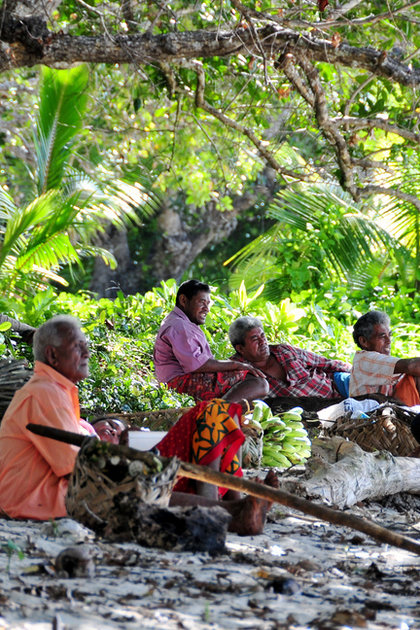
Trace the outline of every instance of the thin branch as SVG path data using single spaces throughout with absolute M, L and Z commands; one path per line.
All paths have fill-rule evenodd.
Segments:
M 240 0 L 231 0 L 232 5 L 236 8 L 245 19 L 250 29 L 252 34 L 255 39 L 256 44 L 259 51 L 263 60 L 264 68 L 264 73 L 265 81 L 266 85 L 270 85 L 272 88 L 272 83 L 268 76 L 267 67 L 267 60 L 265 52 L 261 44 L 258 33 L 255 28 L 250 14 L 251 12 L 238 1 Z
M 350 109 L 353 104 L 355 99 L 363 89 L 369 85 L 375 77 L 373 75 L 369 77 L 365 80 L 365 81 L 361 83 L 348 100 L 345 106 L 344 112 L 344 116 L 348 116 Z
M 225 185 L 225 190 L 229 190 L 229 183 L 225 171 L 224 163 L 217 144 L 211 136 L 210 136 L 201 122 L 193 113 L 192 117 L 195 123 L 201 130 L 203 134 L 211 145 L 217 156 L 219 167 L 222 173 L 223 178 Z
M 333 20 L 336 18 L 342 17 L 343 15 L 352 10 L 364 1 L 362 0 L 349 0 L 349 1 L 340 6 L 337 7 L 331 11 L 328 12 L 328 16 L 329 20 Z
M 382 118 L 365 119 L 347 116 L 341 116 L 343 117 L 330 118 L 332 123 L 338 126 L 344 126 L 347 128 L 351 128 L 355 130 L 370 129 L 380 129 L 386 132 L 395 134 L 417 144 L 420 143 L 420 133 L 416 133 L 393 124 Z
M 359 191 L 359 196 L 365 198 L 375 194 L 379 194 L 388 196 L 392 196 L 408 202 L 414 205 L 420 213 L 420 200 L 418 197 L 394 188 L 389 188 L 371 184 L 373 185 L 368 185 Z
M 204 97 L 205 83 L 205 74 L 201 63 L 197 62 L 193 62 L 188 65 L 195 70 L 197 75 L 196 102 L 196 106 L 202 109 L 221 121 L 224 125 L 233 129 L 239 132 L 250 140 L 257 150 L 261 158 L 278 173 L 284 177 L 288 177 L 294 180 L 306 181 L 306 178 L 286 169 L 280 164 L 276 160 L 272 154 L 266 149 L 266 143 L 258 138 L 252 130 L 230 118 L 215 108 L 211 106 L 206 102 Z

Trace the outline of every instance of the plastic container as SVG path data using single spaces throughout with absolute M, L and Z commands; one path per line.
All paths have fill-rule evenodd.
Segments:
M 166 431 L 150 431 L 141 430 L 137 431 L 129 431 L 129 446 L 138 450 L 145 451 L 149 450 L 159 443 L 167 433 Z

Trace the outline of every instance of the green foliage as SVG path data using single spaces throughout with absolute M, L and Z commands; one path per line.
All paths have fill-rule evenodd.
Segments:
M 89 74 L 86 66 L 82 65 L 68 70 L 53 70 L 47 67 L 41 67 L 41 78 L 37 124 L 37 131 L 35 135 L 35 140 L 38 194 L 44 193 L 48 190 L 55 189 L 59 187 L 65 175 L 65 171 L 68 166 L 69 154 L 77 133 L 81 128 L 87 101 L 87 90 Z
M 193 405 L 192 399 L 178 394 L 157 383 L 153 371 L 153 351 L 154 341 L 162 319 L 173 308 L 177 286 L 173 279 L 142 295 L 124 296 L 120 293 L 115 300 L 97 299 L 87 293 L 72 294 L 62 293 L 57 296 L 40 294 L 26 300 L 20 311 L 28 313 L 28 323 L 37 324 L 58 313 L 72 314 L 81 321 L 91 344 L 90 376 L 80 384 L 80 397 L 84 416 L 89 417 L 106 412 L 130 412 Z M 313 291 L 296 293 L 277 303 L 266 301 L 260 289 L 250 296 L 243 287 L 227 296 L 214 287 L 212 293 L 213 303 L 204 329 L 215 357 L 222 359 L 234 354 L 228 339 L 228 329 L 231 322 L 245 313 L 260 318 L 263 323 L 268 340 L 272 343 L 285 342 L 310 350 L 331 358 L 338 358 L 350 362 L 355 349 L 351 334 L 352 326 L 357 318 L 368 309 L 376 308 L 390 313 L 394 331 L 393 346 L 396 356 L 419 356 L 418 341 L 420 330 L 420 307 L 406 296 L 377 290 L 367 298 L 364 294 L 348 295 L 344 286 L 322 296 Z M 7 345 L 9 339 L 8 332 L 5 328 L 2 334 Z
M 10 566 L 12 557 L 16 554 L 20 560 L 24 560 L 25 554 L 21 547 L 12 540 L 8 540 L 6 544 L 2 545 L 2 548 L 6 553 L 8 557 L 7 566 L 7 573 L 10 574 Z
M 382 205 L 377 208 L 369 204 L 354 204 L 348 194 L 335 186 L 318 183 L 310 185 L 301 185 L 281 190 L 269 208 L 268 215 L 275 221 L 274 225 L 230 258 L 225 264 L 234 263 L 234 272 L 230 281 L 232 288 L 244 279 L 248 287 L 255 288 L 262 280 L 265 284 L 264 297 L 271 300 L 283 298 L 291 292 L 303 292 L 309 287 L 318 291 L 347 284 L 347 291 L 371 291 L 374 286 L 397 284 L 403 292 L 415 289 L 419 236 L 418 213 L 414 206 L 407 203 L 397 216 L 395 204 Z
M 121 181 L 112 177 L 103 167 L 96 169 L 94 178 L 72 165 L 76 135 L 82 128 L 87 99 L 88 72 L 85 66 L 79 66 L 70 70 L 57 71 L 49 69 L 43 69 L 36 129 L 34 133 L 36 156 L 36 171 L 31 175 L 37 189 L 31 193 L 36 195 L 24 204 L 15 204 L 12 195 L 0 186 L 0 285 L 4 295 L 33 294 L 46 287 L 49 282 L 66 285 L 66 281 L 60 272 L 64 265 L 81 265 L 84 257 L 101 256 L 109 265 L 116 265 L 113 255 L 98 245 L 98 234 L 104 233 L 111 223 L 120 230 L 128 223 L 138 223 L 139 214 L 149 215 L 154 212 L 157 202 L 157 196 L 147 192 L 139 182 Z

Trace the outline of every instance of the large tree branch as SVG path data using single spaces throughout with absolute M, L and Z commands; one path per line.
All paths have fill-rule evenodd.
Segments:
M 339 133 L 338 129 L 329 116 L 327 103 L 321 81 L 318 72 L 311 62 L 306 59 L 304 55 L 298 53 L 296 60 L 305 74 L 309 85 L 309 89 L 301 78 L 293 64 L 293 56 L 289 53 L 282 58 L 282 66 L 286 75 L 292 82 L 301 95 L 313 109 L 319 126 L 322 132 L 335 151 L 342 175 L 342 186 L 347 189 L 356 201 L 358 198 L 358 190 L 355 184 L 353 174 L 353 163 L 344 137 Z
M 360 190 L 360 197 L 366 198 L 370 196 L 379 194 L 384 195 L 391 197 L 395 197 L 413 204 L 419 213 L 420 211 L 420 199 L 414 195 L 407 193 L 395 188 L 389 188 L 381 186 L 375 185 L 368 185 L 361 189 Z
M 415 86 L 420 85 L 420 71 L 402 63 L 392 56 L 370 47 L 357 47 L 322 39 L 311 33 L 300 33 L 271 24 L 252 32 L 248 27 L 225 31 L 200 30 L 192 32 L 176 32 L 158 35 L 122 35 L 95 37 L 75 36 L 49 31 L 31 18 L 18 20 L 8 13 L 4 13 L 0 39 L 12 45 L 7 49 L 3 49 L 0 61 L 0 72 L 15 67 L 31 66 L 41 63 L 51 66 L 66 63 L 86 62 L 114 64 L 121 63 L 147 64 L 163 61 L 180 61 L 184 59 L 234 56 L 240 53 L 261 56 L 262 52 L 270 58 L 286 51 L 304 53 L 309 60 L 323 61 L 366 70 L 379 77 L 385 77 L 400 84 Z M 25 31 L 27 35 L 26 41 L 22 35 Z

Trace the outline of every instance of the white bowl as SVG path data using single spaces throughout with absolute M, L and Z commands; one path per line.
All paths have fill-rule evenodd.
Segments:
M 146 451 L 152 448 L 162 440 L 167 433 L 166 431 L 147 431 L 142 430 L 138 431 L 129 431 L 129 446 L 138 450 Z

